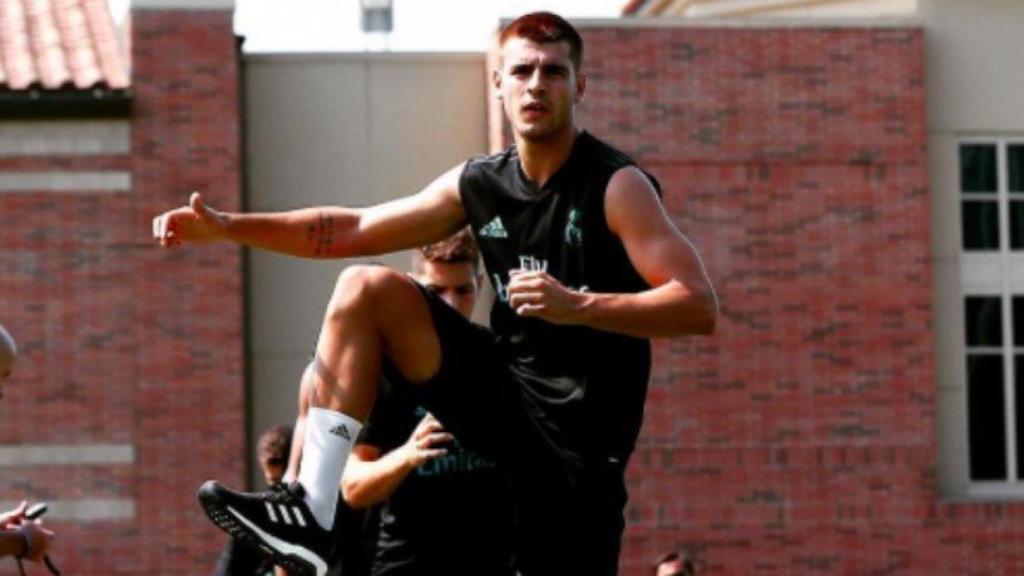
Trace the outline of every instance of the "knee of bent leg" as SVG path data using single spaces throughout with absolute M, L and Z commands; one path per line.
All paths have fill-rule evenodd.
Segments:
M 384 266 L 364 265 L 351 265 L 341 272 L 336 283 L 330 306 L 332 315 L 346 313 L 359 310 L 371 305 L 394 285 L 395 280 L 401 278 L 401 274 Z

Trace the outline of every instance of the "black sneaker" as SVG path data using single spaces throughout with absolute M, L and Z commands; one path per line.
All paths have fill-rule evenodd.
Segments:
M 296 482 L 282 488 L 278 486 L 260 493 L 244 493 L 232 491 L 213 481 L 208 481 L 198 490 L 198 497 L 207 515 L 216 525 L 236 539 L 257 547 L 271 556 L 273 562 L 297 576 L 324 576 L 327 572 L 333 540 L 331 531 L 322 529 L 304 501 L 302 486 Z

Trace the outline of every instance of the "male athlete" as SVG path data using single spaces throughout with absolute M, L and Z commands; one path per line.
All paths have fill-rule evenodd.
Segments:
M 226 531 L 256 541 L 291 569 L 320 576 L 325 572 L 338 485 L 351 444 L 371 408 L 383 367 L 407 380 L 417 399 L 466 445 L 497 459 L 508 472 L 517 517 L 516 560 L 520 574 L 616 574 L 626 496 L 623 475 L 640 427 L 651 359 L 649 338 L 713 333 L 717 316 L 716 297 L 696 251 L 665 214 L 655 182 L 622 153 L 575 126 L 574 111 L 585 91 L 580 34 L 553 13 L 534 13 L 513 21 L 500 34 L 501 65 L 492 78 L 513 130 L 515 145 L 502 153 L 472 159 L 450 170 L 414 196 L 363 209 L 325 207 L 270 214 L 228 214 L 211 209 L 194 193 L 188 205 L 155 218 L 153 232 L 162 245 L 227 240 L 297 256 L 325 258 L 378 254 L 435 242 L 470 224 L 499 297 L 491 313 L 492 330 L 477 327 L 405 276 L 383 267 L 353 266 L 341 274 L 327 309 L 316 349 L 316 407 L 310 409 L 299 481 L 288 491 L 244 495 L 209 481 L 199 492 L 208 515 Z M 285 526 L 267 518 L 273 502 L 299 510 L 301 521 Z
M 370 416 L 346 466 L 342 480 L 344 501 L 355 510 L 381 503 L 373 551 L 368 573 L 372 576 L 410 576 L 438 574 L 449 576 L 512 575 L 512 509 L 506 479 L 495 463 L 460 445 L 435 417 L 416 405 L 400 378 L 380 390 Z M 447 240 L 414 251 L 411 277 L 467 319 L 471 316 L 479 291 L 478 252 L 472 236 L 466 228 Z M 313 369 L 307 369 L 301 384 L 297 427 L 304 426 L 315 381 Z M 353 541 L 340 543 L 350 554 L 343 554 L 342 575 L 357 570 L 363 539 L 356 537 Z M 287 477 L 298 478 L 303 438 L 296 435 Z M 357 530 L 350 529 L 339 536 L 352 539 Z

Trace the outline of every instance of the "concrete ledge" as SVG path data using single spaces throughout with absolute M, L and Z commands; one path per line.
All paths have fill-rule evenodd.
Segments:
M 86 522 L 132 520 L 136 515 L 136 504 L 134 500 L 126 499 L 84 499 L 80 500 L 57 500 L 47 501 L 48 510 L 41 520 L 48 521 L 59 520 L 63 521 Z M 0 511 L 10 510 L 18 506 L 21 502 L 11 501 L 0 501 Z
M 0 446 L 0 467 L 52 466 L 57 465 L 125 464 L 135 462 L 135 453 L 134 446 L 129 444 L 88 444 L 86 445 L 34 445 Z
M 69 193 L 110 191 L 121 192 L 131 191 L 131 174 L 125 171 L 67 172 L 49 171 L 45 172 L 11 171 L 0 171 L 0 193 L 21 192 L 35 192 L 39 191 Z
M 0 157 L 21 156 L 68 155 L 128 154 L 131 150 L 130 123 L 126 121 L 98 121 L 82 122 L 60 121 L 5 121 L 0 123 Z

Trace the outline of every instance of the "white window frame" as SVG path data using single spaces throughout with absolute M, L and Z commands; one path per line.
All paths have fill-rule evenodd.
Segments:
M 968 349 L 966 341 L 966 318 L 960 318 L 960 378 L 965 396 L 969 385 L 965 361 L 969 353 L 999 353 L 1003 359 L 1004 386 L 1007 481 L 975 481 L 970 478 L 969 438 L 963 437 L 967 456 L 961 464 L 966 469 L 962 472 L 967 481 L 966 496 L 972 498 L 1024 499 L 1024 479 L 1017 475 L 1017 426 L 1024 426 L 1024 417 L 1018 422 L 1015 414 L 1016 400 L 1014 365 L 1016 354 L 1024 354 L 1024 347 L 1014 347 L 1013 296 L 1024 296 L 1024 250 L 1012 251 L 1010 245 L 1009 145 L 1024 145 L 1024 138 L 996 137 L 973 137 L 956 140 L 957 233 L 960 253 L 960 309 L 964 310 L 967 296 L 990 297 L 999 296 L 1001 301 L 1002 325 L 1002 347 L 976 347 Z M 996 145 L 997 188 L 995 198 L 998 207 L 999 249 L 990 251 L 964 250 L 963 245 L 963 227 L 962 212 L 963 202 L 975 195 L 963 192 L 960 174 L 960 150 L 963 145 Z M 965 434 L 969 433 L 968 407 L 965 399 L 962 407 L 963 429 Z M 1024 201 L 1024 193 L 1013 196 Z

